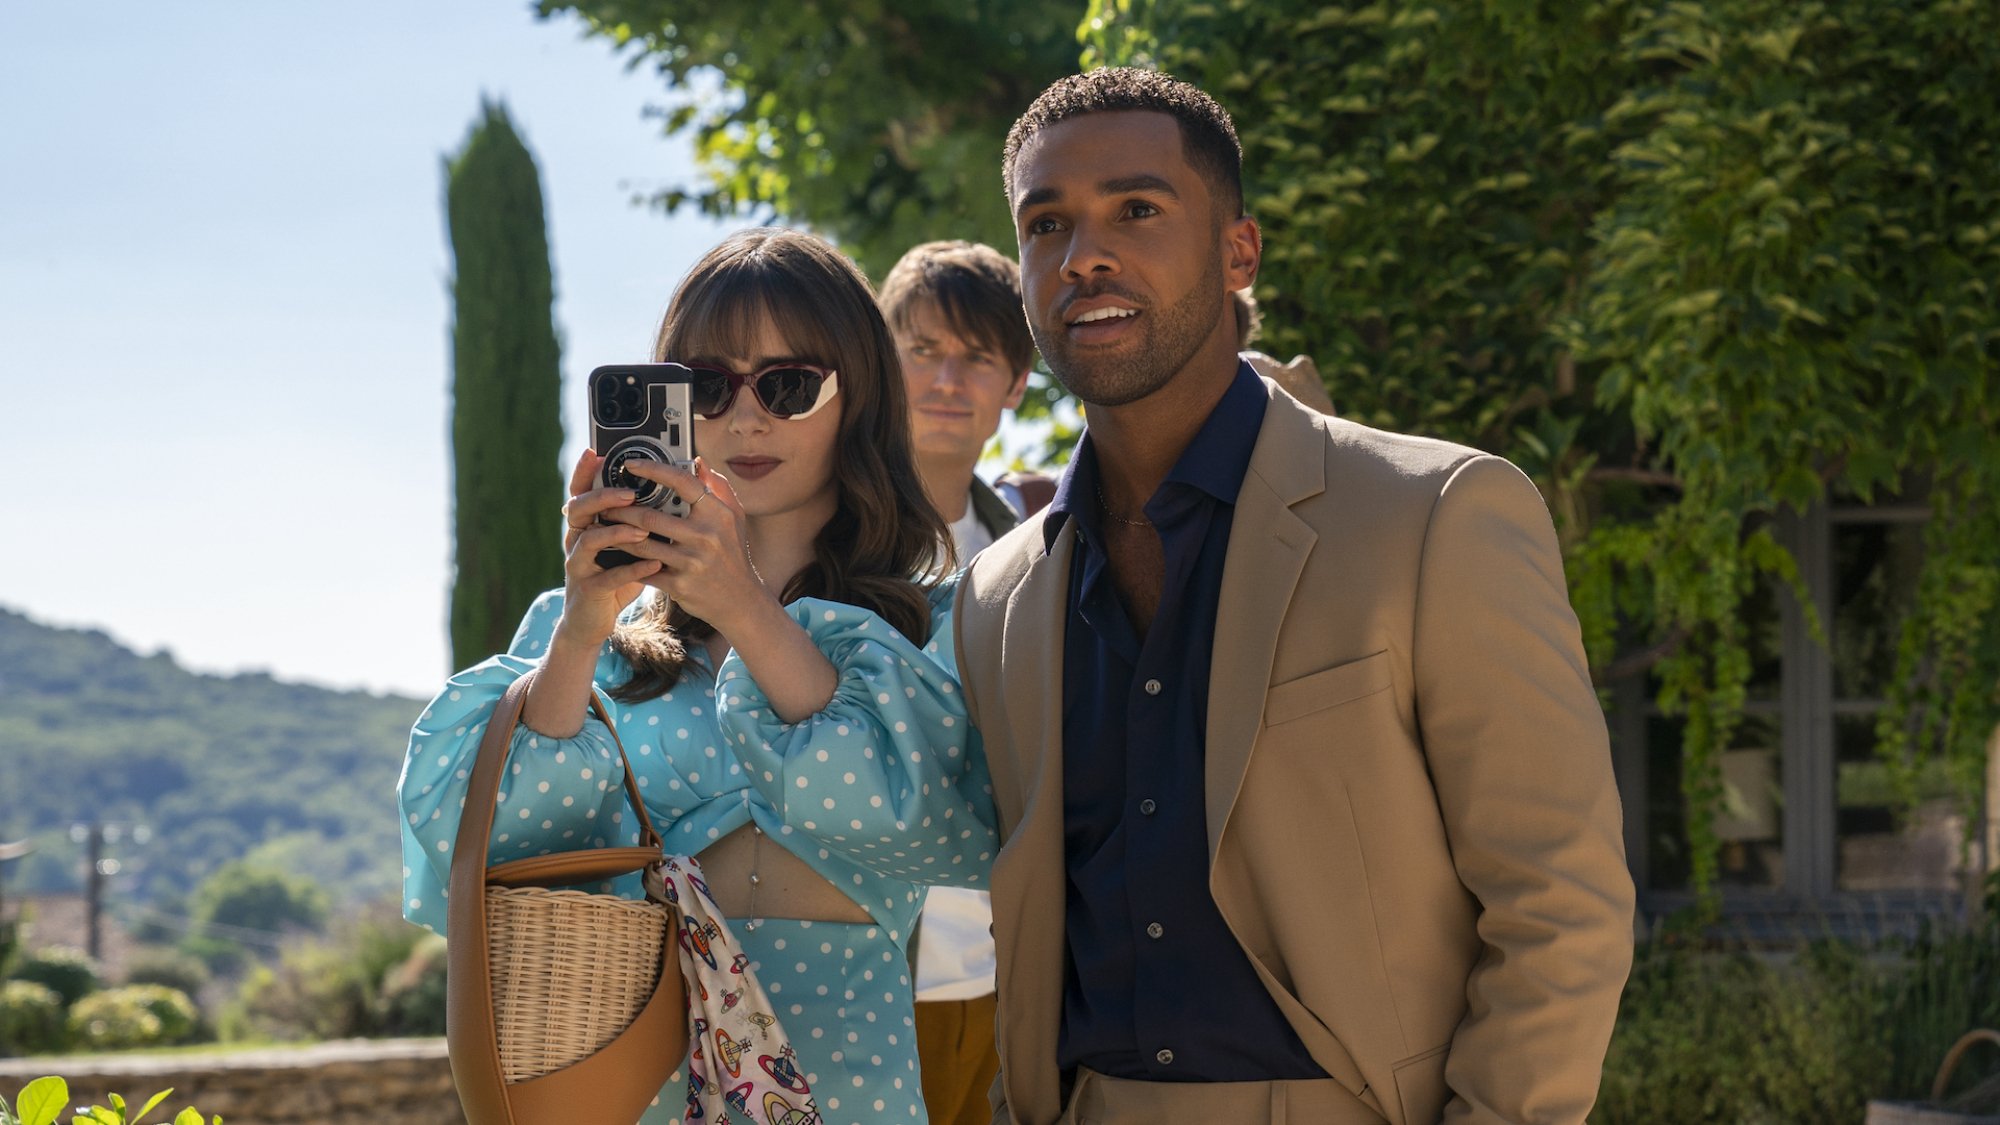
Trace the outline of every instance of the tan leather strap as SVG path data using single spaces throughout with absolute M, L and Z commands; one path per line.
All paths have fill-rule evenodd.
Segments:
M 458 983 L 448 988 L 446 1036 L 454 1078 L 470 1125 L 534 1125 L 539 1116 L 515 1116 L 500 1059 L 492 995 L 484 891 L 491 876 L 486 861 L 499 788 L 512 740 L 537 672 L 531 669 L 507 688 L 488 721 L 474 762 L 455 840 L 448 886 L 447 925 L 448 979 Z M 624 789 L 639 820 L 641 846 L 567 853 L 498 865 L 517 885 L 605 878 L 638 870 L 662 860 L 660 839 L 646 810 L 629 763 L 608 713 L 593 691 L 590 708 L 609 729 L 625 770 Z M 669 941 L 664 970 L 670 969 L 675 986 L 657 991 L 641 1022 L 665 1027 L 685 1019 L 685 997 Z M 639 1042 L 640 1022 L 619 1038 Z

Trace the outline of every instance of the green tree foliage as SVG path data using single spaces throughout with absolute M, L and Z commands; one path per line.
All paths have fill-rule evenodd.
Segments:
M 288 873 L 239 861 L 223 865 L 196 888 L 190 900 L 193 921 L 204 926 L 218 924 L 268 932 L 274 934 L 293 929 L 317 931 L 326 923 L 330 905 L 325 891 L 309 881 Z
M 184 921 L 169 899 L 186 893 L 220 866 L 275 840 L 263 858 L 320 883 L 342 905 L 396 893 L 400 859 L 393 793 L 410 726 L 422 706 L 414 699 L 283 683 L 257 673 L 224 677 L 190 674 L 165 654 L 139 657 L 98 632 L 53 629 L 0 609 L 0 792 L 15 797 L 0 804 L 0 839 L 33 838 L 40 867 L 9 871 L 8 890 L 80 890 L 83 859 L 69 826 L 94 818 L 152 829 L 148 844 L 110 843 L 105 852 L 124 866 L 109 883 L 106 908 L 144 921 L 159 902 L 162 927 Z M 165 927 L 158 936 L 178 938 L 183 931 Z
M 1406 4 L 1298 0 L 1095 0 L 1085 29 L 1091 58 L 1158 66 L 1205 87 L 1234 113 L 1246 150 L 1247 208 L 1263 222 L 1268 247 L 1257 291 L 1272 352 L 1313 354 L 1344 416 L 1461 441 L 1511 457 L 1537 480 L 1554 509 L 1592 662 L 1602 681 L 1651 669 L 1665 710 L 1687 716 L 1683 761 L 1695 884 L 1712 884 L 1721 757 L 1740 715 L 1750 669 L 1738 606 L 1762 581 L 1796 582 L 1796 563 L 1768 532 L 1768 516 L 1842 494 L 1867 498 L 1918 481 L 1934 511 L 1917 605 L 1904 622 L 1895 687 L 1880 730 L 1882 756 L 1909 791 L 1922 760 L 1944 759 L 1966 793 L 1976 792 L 1984 741 L 2000 717 L 2000 451 L 2000 306 L 2000 8 L 1980 0 L 1713 0 L 1703 4 L 1632 0 L 1423 0 Z
M 486 102 L 461 151 L 446 162 L 446 213 L 454 256 L 453 411 L 455 573 L 450 612 L 454 667 L 464 667 L 506 647 L 521 617 L 536 595 L 560 581 L 562 560 L 554 516 L 565 495 L 558 462 L 561 447 L 559 346 L 552 318 L 553 291 L 542 195 L 535 160 L 515 130 L 503 105 Z
M 877 279 L 911 246 L 930 239 L 969 238 L 1010 250 L 1015 240 L 1000 188 L 999 159 L 1006 130 L 1038 91 L 1076 66 L 1081 0 L 808 0 L 792 4 L 714 4 L 672 0 L 539 0 L 543 15 L 574 10 L 637 65 L 651 65 L 666 84 L 672 101 L 661 113 L 667 133 L 692 132 L 699 164 L 694 182 L 669 185 L 654 198 L 670 211 L 691 205 L 710 215 L 753 214 L 811 226 L 836 241 Z
M 129 985 L 151 984 L 162 985 L 196 998 L 211 983 L 212 975 L 201 961 L 176 950 L 160 948 L 141 948 L 126 961 L 125 983 Z

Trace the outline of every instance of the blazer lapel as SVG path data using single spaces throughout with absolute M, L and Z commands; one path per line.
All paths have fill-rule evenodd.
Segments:
M 1206 738 L 1205 780 L 1209 853 L 1214 858 L 1247 768 L 1259 726 L 1280 629 L 1306 560 L 1317 541 L 1317 532 L 1289 510 L 1291 505 L 1325 490 L 1324 437 L 1315 419 L 1287 395 L 1276 392 L 1270 402 L 1235 506 L 1215 625 Z

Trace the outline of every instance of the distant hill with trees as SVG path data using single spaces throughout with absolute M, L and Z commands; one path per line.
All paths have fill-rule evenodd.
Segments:
M 35 852 L 6 871 L 7 892 L 80 889 L 85 861 L 71 827 L 97 819 L 113 826 L 103 854 L 119 864 L 106 896 L 111 910 L 146 903 L 179 906 L 202 880 L 225 863 L 242 859 L 312 879 L 337 906 L 394 893 L 401 873 L 393 792 L 410 726 L 423 705 L 418 700 L 281 682 L 263 674 L 219 676 L 190 673 L 165 653 L 139 656 L 101 632 L 48 627 L 7 609 L 0 613 L 0 840 L 31 839 Z

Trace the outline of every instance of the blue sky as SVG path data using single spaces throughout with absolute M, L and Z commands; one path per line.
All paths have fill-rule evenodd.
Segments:
M 504 98 L 541 164 L 550 224 L 573 458 L 582 378 L 595 364 L 640 358 L 674 283 L 729 227 L 631 206 L 633 191 L 688 178 L 688 145 L 663 139 L 641 110 L 665 99 L 656 77 L 625 65 L 572 19 L 538 22 L 524 3 L 119 3 L 90 6 L 0 4 L 0 604 L 50 624 L 94 626 L 145 652 L 166 648 L 189 667 L 427 695 L 447 671 L 449 256 L 441 211 L 441 157 L 460 144 L 484 94 Z

